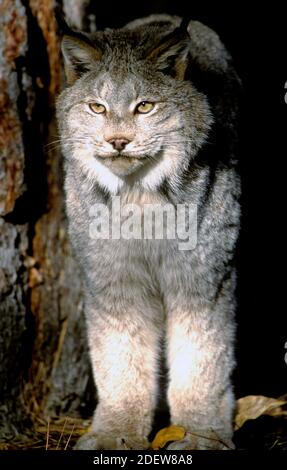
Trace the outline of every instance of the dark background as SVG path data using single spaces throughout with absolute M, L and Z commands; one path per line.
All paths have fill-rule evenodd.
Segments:
M 285 179 L 284 168 L 286 150 L 285 135 L 287 106 L 284 101 L 284 84 L 287 79 L 286 66 L 287 47 L 284 8 L 274 2 L 259 4 L 257 8 L 250 2 L 229 2 L 228 6 L 220 2 L 194 1 L 146 0 L 128 5 L 124 3 L 91 2 L 90 13 L 96 13 L 96 22 L 99 29 L 106 27 L 120 27 L 132 19 L 153 13 L 164 12 L 185 16 L 201 21 L 216 30 L 233 56 L 236 68 L 242 80 L 244 93 L 241 136 L 241 168 L 243 187 L 242 205 L 243 209 L 241 236 L 238 249 L 238 328 L 237 357 L 238 365 L 235 375 L 235 386 L 237 395 L 257 394 L 277 396 L 286 392 L 287 365 L 284 360 L 287 335 L 285 324 L 286 308 L 284 303 L 285 297 L 285 286 L 283 280 L 285 273 L 283 257 L 285 212 L 282 206 Z

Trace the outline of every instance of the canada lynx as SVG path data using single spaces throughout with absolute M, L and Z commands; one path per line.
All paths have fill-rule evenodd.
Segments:
M 83 276 L 85 296 L 85 307 L 90 354 L 99 400 L 93 419 L 92 431 L 81 438 L 76 447 L 80 449 L 146 449 L 159 394 L 160 357 L 164 355 L 168 372 L 168 387 L 166 395 L 172 423 L 183 426 L 188 432 L 183 440 L 169 445 L 168 449 L 203 449 L 232 447 L 234 399 L 230 375 L 234 369 L 235 305 L 234 295 L 235 285 L 234 253 L 239 229 L 240 208 L 239 204 L 240 182 L 237 172 L 237 128 L 240 82 L 233 68 L 230 57 L 215 32 L 195 20 L 185 24 L 180 18 L 166 15 L 156 15 L 129 23 L 124 29 L 99 31 L 91 35 L 71 31 L 66 27 L 63 35 L 62 48 L 68 87 L 61 93 L 57 103 L 57 114 L 65 163 L 65 189 L 70 238 Z M 197 208 L 197 240 L 192 249 L 179 249 L 178 238 L 112 236 L 109 223 L 119 218 L 119 210 L 113 213 L 112 205 L 116 200 L 120 209 L 137 206 L 140 214 L 132 229 L 142 228 L 144 207 L 190 205 Z M 91 230 L 95 205 L 108 208 L 106 220 L 109 236 L 94 236 Z M 152 226 L 156 225 L 155 219 L 149 219 Z M 125 221 L 130 217 L 126 210 Z

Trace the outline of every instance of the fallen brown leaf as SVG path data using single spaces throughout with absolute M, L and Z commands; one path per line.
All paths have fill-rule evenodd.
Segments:
M 154 450 L 158 450 L 164 448 L 165 446 L 168 442 L 172 442 L 180 440 L 184 438 L 186 432 L 184 427 L 174 425 L 170 425 L 170 426 L 162 429 L 157 433 L 152 443 L 151 444 L 151 448 Z
M 282 416 L 287 415 L 287 411 L 283 409 L 283 405 L 287 405 L 287 401 L 284 399 L 276 399 L 258 395 L 258 396 L 250 395 L 237 400 L 237 412 L 235 418 L 235 429 L 237 430 L 242 427 L 244 423 L 248 420 L 257 418 L 262 415 L 277 416 Z

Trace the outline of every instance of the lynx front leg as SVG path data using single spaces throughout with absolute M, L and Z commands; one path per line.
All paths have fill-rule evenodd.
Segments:
M 232 424 L 234 405 L 234 401 L 230 377 L 234 365 L 233 352 L 233 341 L 234 331 L 232 318 L 228 319 L 228 313 L 209 308 L 193 311 L 179 310 L 171 312 L 168 325 L 168 361 L 170 378 L 168 396 L 172 423 L 185 427 L 188 432 L 185 439 L 170 445 L 168 449 L 225 449 L 232 448 Z
M 96 409 L 91 432 L 81 438 L 78 442 L 76 449 L 146 449 L 149 445 L 147 437 L 151 430 L 154 410 L 156 405 L 157 393 L 157 355 L 159 339 L 156 325 L 154 325 L 151 319 L 145 318 L 143 314 L 123 308 L 122 312 L 105 314 L 105 312 L 90 312 L 88 326 L 90 351 L 93 369 L 98 392 L 99 403 Z

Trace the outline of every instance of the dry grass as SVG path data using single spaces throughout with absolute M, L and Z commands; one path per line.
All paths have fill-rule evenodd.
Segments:
M 31 449 L 54 450 L 71 450 L 79 437 L 87 431 L 92 421 L 66 417 L 64 418 L 50 418 L 46 421 L 42 419 L 37 418 L 34 423 L 34 427 L 23 434 L 19 434 L 10 440 L 2 440 L 0 443 L 0 450 L 22 450 Z

